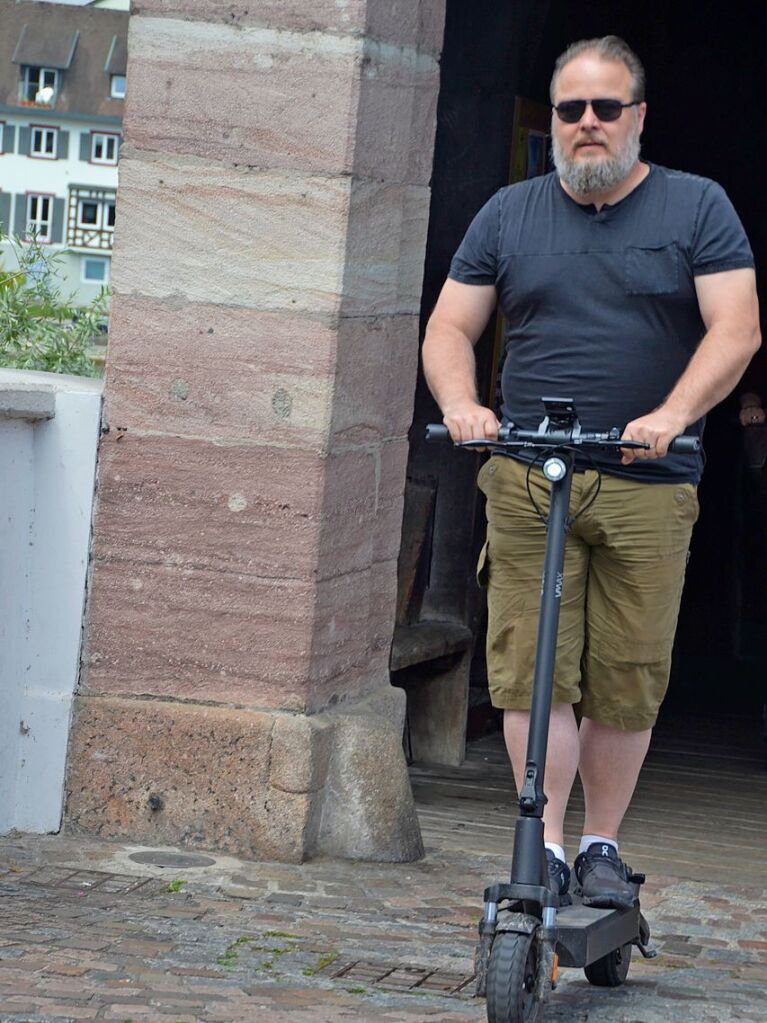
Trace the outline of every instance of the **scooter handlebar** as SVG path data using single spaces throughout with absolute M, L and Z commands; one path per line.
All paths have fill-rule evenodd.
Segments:
M 675 438 L 669 446 L 669 453 L 686 454 L 696 454 L 702 449 L 701 439 L 696 436 L 682 435 Z M 442 424 L 428 424 L 425 429 L 425 440 L 430 443 L 447 443 L 451 440 L 448 428 Z M 606 434 L 599 435 L 586 435 L 589 440 L 589 446 L 598 446 L 601 440 L 604 446 L 615 447 L 620 447 L 617 441 Z M 501 427 L 498 439 L 501 443 L 514 440 L 514 432 L 507 427 Z M 482 444 L 481 440 L 467 443 L 477 446 Z M 534 435 L 526 431 L 526 439 L 530 440 Z M 541 435 L 540 440 L 545 442 L 545 435 Z

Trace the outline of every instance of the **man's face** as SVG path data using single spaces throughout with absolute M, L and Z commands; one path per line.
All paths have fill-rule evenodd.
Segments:
M 643 128 L 646 104 L 642 103 L 636 107 L 626 107 L 616 121 L 604 122 L 599 120 L 591 106 L 587 106 L 581 119 L 573 124 L 565 123 L 552 111 L 552 134 L 556 167 L 560 176 L 578 192 L 609 190 L 627 177 L 638 156 L 639 137 Z M 611 98 L 627 103 L 632 101 L 632 74 L 622 61 L 605 61 L 596 54 L 586 52 L 564 66 L 557 80 L 554 104 L 566 100 Z

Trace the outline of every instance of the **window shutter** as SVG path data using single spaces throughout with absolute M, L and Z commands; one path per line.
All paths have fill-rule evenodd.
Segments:
M 26 219 L 27 213 L 27 196 L 23 194 L 17 194 L 15 198 L 14 209 L 14 215 L 13 232 L 17 235 L 24 235 L 27 227 Z
M 15 126 L 11 125 L 5 124 L 3 131 L 3 152 L 8 153 L 14 152 L 15 130 Z
M 58 243 L 62 242 L 63 232 L 65 200 L 61 198 L 55 198 L 53 201 L 53 213 L 51 229 L 51 243 Z
M 20 126 L 18 136 L 18 153 L 21 155 L 29 155 L 30 147 L 30 129 L 26 126 Z
M 67 159 L 69 147 L 69 131 L 58 130 L 58 140 L 57 159 Z
M 81 161 L 88 162 L 90 161 L 91 151 L 91 134 L 88 132 L 82 132 L 80 136 L 79 157 Z
M 10 230 L 10 222 L 11 200 L 10 193 L 4 192 L 0 192 L 0 228 L 4 233 L 8 234 Z

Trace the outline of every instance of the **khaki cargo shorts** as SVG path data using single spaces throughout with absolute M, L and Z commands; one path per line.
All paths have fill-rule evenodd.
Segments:
M 567 536 L 554 685 L 554 702 L 577 704 L 580 715 L 625 730 L 643 730 L 653 726 L 668 685 L 672 650 L 692 529 L 700 511 L 695 486 L 686 483 L 648 484 L 602 474 L 601 488 L 594 504 L 575 520 Z M 491 700 L 496 708 L 526 710 L 530 708 L 546 529 L 532 506 L 524 484 L 528 466 L 505 456 L 494 456 L 481 469 L 478 482 L 487 499 L 488 532 L 477 569 L 478 581 L 488 588 L 487 662 Z M 598 483 L 597 472 L 589 471 L 574 473 L 570 510 L 571 518 L 592 499 Z M 536 466 L 530 473 L 530 488 L 541 511 L 548 513 L 550 485 Z

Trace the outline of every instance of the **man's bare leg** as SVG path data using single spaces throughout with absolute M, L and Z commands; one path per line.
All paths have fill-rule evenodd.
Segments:
M 552 706 L 550 722 L 544 786 L 548 800 L 544 812 L 544 827 L 545 841 L 564 846 L 564 816 L 580 759 L 580 744 L 578 728 L 571 705 L 559 703 Z M 518 791 L 523 783 L 526 758 L 530 713 L 526 711 L 505 710 L 504 715 L 504 736 Z
M 618 831 L 631 799 L 649 746 L 652 730 L 648 729 L 639 732 L 623 731 L 584 717 L 580 727 L 580 758 L 579 771 L 584 790 L 585 808 L 584 834 L 595 835 L 617 841 Z

